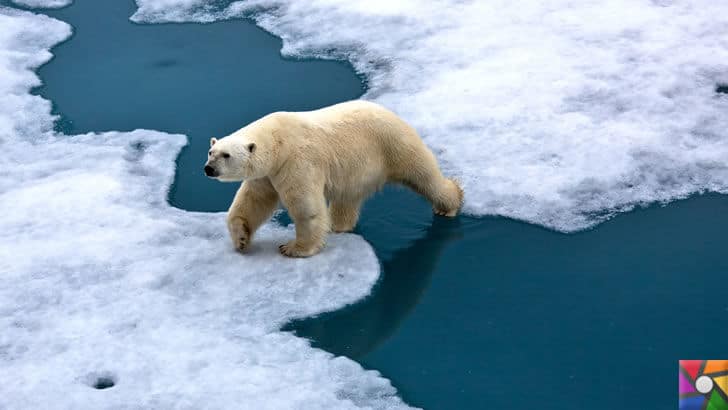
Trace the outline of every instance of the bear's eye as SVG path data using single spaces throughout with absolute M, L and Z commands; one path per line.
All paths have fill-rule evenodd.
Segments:
M 230 154 L 228 153 L 224 153 L 221 155 L 225 158 L 230 158 Z
M 208 151 L 208 156 L 211 156 L 212 155 L 212 151 L 210 151 L 212 150 Z

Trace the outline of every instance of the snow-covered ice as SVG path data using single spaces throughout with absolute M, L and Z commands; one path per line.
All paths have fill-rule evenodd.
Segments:
M 22 6 L 34 8 L 57 8 L 64 7 L 71 4 L 72 0 L 10 0 L 16 4 Z
M 231 2 L 202 0 L 136 0 L 139 8 L 132 19 L 139 22 L 209 21 L 246 16 L 284 40 L 284 55 L 349 59 L 368 79 L 367 98 L 384 104 L 411 121 L 438 155 L 446 171 L 462 179 L 466 193 L 465 211 L 475 215 L 494 214 L 520 219 L 564 231 L 583 229 L 638 204 L 667 201 L 704 191 L 728 193 L 728 95 L 715 92 L 718 84 L 728 84 L 728 2 L 711 0 L 528 0 L 515 2 L 506 0 L 469 1 L 451 0 L 379 0 L 363 2 L 344 0 L 256 0 Z
M 233 251 L 226 232 L 223 214 L 190 213 L 170 207 L 165 199 L 174 171 L 174 161 L 186 137 L 145 130 L 67 136 L 54 133 L 50 102 L 28 92 L 40 83 L 33 70 L 51 58 L 49 48 L 71 36 L 71 26 L 44 16 L 0 7 L 0 257 L 0 409 L 102 409 L 106 408 L 251 409 L 337 409 L 405 407 L 388 380 L 350 360 L 311 348 L 308 342 L 278 329 L 288 320 L 338 308 L 365 296 L 377 279 L 380 269 L 372 248 L 356 235 L 333 235 L 326 251 L 310 259 L 287 259 L 278 254 L 276 245 L 293 237 L 293 229 L 270 223 L 261 230 L 254 249 L 245 257 Z M 103 391 L 93 388 L 99 381 L 115 385 Z

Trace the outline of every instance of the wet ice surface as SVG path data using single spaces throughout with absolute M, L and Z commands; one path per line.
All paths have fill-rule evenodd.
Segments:
M 33 70 L 52 57 L 47 49 L 70 36 L 71 26 L 46 17 L 0 7 L 0 144 L 4 155 L 0 156 L 0 274 L 0 408 L 231 408 L 405 408 L 389 381 L 345 358 L 338 358 L 309 346 L 307 341 L 277 330 L 287 320 L 341 307 L 368 294 L 380 270 L 371 248 L 356 235 L 333 235 L 325 252 L 311 259 L 286 259 L 277 254 L 277 245 L 293 237 L 293 228 L 267 224 L 259 233 L 252 253 L 242 256 L 231 249 L 224 224 L 224 214 L 190 213 L 170 207 L 164 199 L 174 174 L 174 160 L 186 138 L 147 130 L 69 136 L 54 134 L 49 102 L 28 92 L 40 83 Z
M 132 18 L 138 22 L 203 21 L 249 16 L 265 29 L 284 38 L 284 55 L 347 58 L 369 79 L 367 98 L 385 104 L 413 123 L 442 162 L 446 172 L 461 178 L 466 192 L 465 211 L 475 215 L 494 214 L 516 218 L 567 232 L 585 228 L 639 204 L 677 199 L 700 191 L 728 192 L 728 115 L 728 97 L 718 89 L 728 82 L 728 3 L 709 0 L 674 0 L 526 1 L 517 3 L 501 0 L 471 2 L 451 1 L 381 1 L 362 3 L 343 0 L 317 0 L 306 2 L 267 0 L 224 2 L 200 0 L 136 0 L 140 10 Z

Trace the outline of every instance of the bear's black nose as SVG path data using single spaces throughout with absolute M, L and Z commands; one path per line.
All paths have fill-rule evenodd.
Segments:
M 215 169 L 212 167 L 208 165 L 207 164 L 204 168 L 204 171 L 206 175 L 211 177 L 214 176 L 215 176 Z

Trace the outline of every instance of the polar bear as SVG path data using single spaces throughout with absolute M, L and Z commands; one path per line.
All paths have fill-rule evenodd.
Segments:
M 392 112 L 372 102 L 355 100 L 308 112 L 278 112 L 270 114 L 219 140 L 212 138 L 204 170 L 206 175 L 220 181 L 244 181 L 236 194 L 228 213 L 227 224 L 235 248 L 243 252 L 249 245 L 253 234 L 272 215 L 280 200 L 295 224 L 295 239 L 278 247 L 281 253 L 290 257 L 307 257 L 318 253 L 324 246 L 327 233 L 352 231 L 357 222 L 362 201 L 389 182 L 404 184 L 430 201 L 436 214 L 452 217 L 456 215 L 463 202 L 463 191 L 457 182 L 442 175 L 435 157 L 422 141 L 414 129 Z

